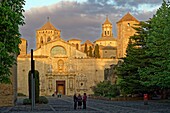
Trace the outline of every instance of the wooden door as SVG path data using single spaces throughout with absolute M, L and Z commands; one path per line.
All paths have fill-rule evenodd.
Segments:
M 57 92 L 63 94 L 61 95 L 65 95 L 65 81 L 56 81 L 56 90 Z
M 64 95 L 64 86 L 59 84 L 58 87 L 58 92 L 63 95 Z

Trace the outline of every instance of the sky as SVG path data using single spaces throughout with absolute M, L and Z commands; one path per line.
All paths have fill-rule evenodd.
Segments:
M 125 14 L 129 12 L 136 18 L 140 21 L 145 21 L 149 19 L 150 18 L 152 18 L 156 11 L 161 5 L 162 4 L 162 0 L 26 0 L 25 7 L 24 5 L 25 12 L 23 13 L 25 17 L 24 19 L 25 21 L 25 25 L 21 26 L 20 25 L 20 29 L 21 37 L 26 39 L 28 42 L 28 51 L 29 53 L 30 49 L 35 49 L 36 45 L 36 30 L 42 27 L 47 21 L 48 16 L 50 21 L 57 29 L 61 30 L 61 38 L 67 41 L 68 40 L 72 38 L 74 38 L 81 39 L 83 44 L 86 40 L 91 40 L 91 42 L 93 42 L 101 36 L 101 32 L 102 28 L 101 27 L 104 22 L 106 18 L 106 15 L 108 15 L 110 21 L 113 25 L 113 34 L 115 38 L 117 37 L 116 24 Z

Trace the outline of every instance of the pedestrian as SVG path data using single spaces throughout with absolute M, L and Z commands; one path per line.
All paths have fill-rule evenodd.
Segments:
M 86 109 L 86 105 L 87 97 L 86 93 L 84 93 L 83 98 L 83 109 Z
M 82 103 L 82 96 L 79 94 L 77 98 L 78 104 L 78 109 L 81 109 Z
M 76 111 L 77 107 L 77 97 L 75 93 L 73 97 L 74 103 L 74 108 Z

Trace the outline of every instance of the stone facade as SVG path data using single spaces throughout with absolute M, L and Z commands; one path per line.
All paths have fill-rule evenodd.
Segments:
M 118 32 L 118 40 L 113 37 L 112 29 L 112 25 L 107 16 L 106 20 L 102 26 L 102 33 L 100 38 L 93 43 L 88 40 L 83 44 L 81 44 L 81 40 L 77 39 L 71 39 L 67 41 L 63 40 L 60 36 L 61 31 L 57 29 L 48 21 L 46 24 L 36 31 L 36 41 L 37 47 L 34 51 L 35 69 L 39 71 L 40 81 L 40 95 L 51 95 L 55 92 L 61 93 L 65 95 L 72 95 L 75 93 L 82 93 L 86 92 L 88 94 L 92 94 L 93 92 L 91 88 L 104 79 L 104 69 L 110 67 L 111 64 L 116 65 L 118 61 L 117 56 L 118 49 L 117 42 L 121 42 L 123 37 L 119 38 L 120 34 Z M 30 54 L 25 54 L 26 48 L 26 41 L 21 41 L 23 42 L 20 47 L 22 46 L 21 53 L 18 57 L 18 93 L 22 93 L 28 95 L 28 73 L 30 69 Z M 97 43 L 99 45 L 100 49 L 101 58 L 97 58 L 89 57 L 84 51 L 85 44 L 87 44 L 87 48 L 92 47 L 92 50 Z M 120 36 L 126 35 L 126 32 L 120 31 L 125 29 L 119 29 L 119 31 L 125 34 Z M 128 22 L 133 25 L 133 20 Z M 119 27 L 122 21 L 117 23 Z M 124 38 L 134 34 L 133 32 Z M 119 47 L 122 47 L 123 44 Z M 124 43 L 128 43 L 124 41 Z
M 117 58 L 121 58 L 126 56 L 126 50 L 129 40 L 130 36 L 133 36 L 134 35 L 136 31 L 132 28 L 137 26 L 135 26 L 135 24 L 139 24 L 139 21 L 135 18 L 129 13 L 128 13 L 117 22 L 117 37 L 118 35 L 117 44 Z
M 16 102 L 17 98 L 17 67 L 18 66 L 14 65 L 13 66 L 11 69 L 12 74 L 11 79 L 12 84 L 11 82 L 11 84 L 0 84 L 0 106 L 14 106 Z

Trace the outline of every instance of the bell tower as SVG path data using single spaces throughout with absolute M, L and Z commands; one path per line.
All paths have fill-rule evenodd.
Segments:
M 126 55 L 126 51 L 129 41 L 130 36 L 133 36 L 136 32 L 136 30 L 132 27 L 136 27 L 135 24 L 139 24 L 139 21 L 128 12 L 128 13 L 121 18 L 117 23 L 117 38 L 118 36 L 117 41 L 117 57 L 120 58 L 125 57 Z
M 113 37 L 112 29 L 112 25 L 108 18 L 108 16 L 107 14 L 105 22 L 102 24 L 102 32 L 101 37 Z
M 47 21 L 41 28 L 36 31 L 36 48 L 39 48 L 45 44 L 56 39 L 60 39 L 60 33 L 61 31 L 57 29 L 53 26 L 49 20 L 49 17 L 47 17 Z

